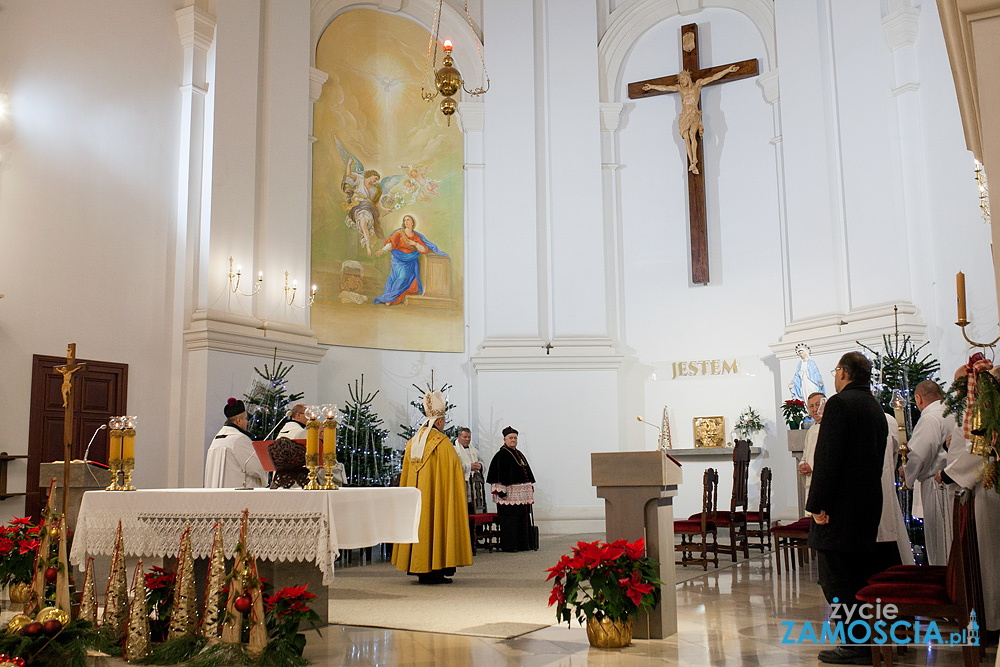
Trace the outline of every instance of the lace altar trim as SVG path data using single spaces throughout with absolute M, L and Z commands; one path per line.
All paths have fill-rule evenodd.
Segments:
M 185 516 L 151 513 L 124 516 L 118 513 L 104 512 L 90 512 L 87 517 L 87 524 L 82 547 L 87 554 L 112 554 L 119 519 L 122 523 L 124 547 L 127 554 L 160 557 L 176 557 L 181 535 L 187 525 L 192 527 L 192 551 L 195 558 L 206 558 L 210 556 L 216 521 L 223 524 L 224 549 L 227 557 L 232 556 L 239 536 L 241 513 L 202 512 Z M 273 561 L 314 561 L 323 574 L 323 584 L 330 585 L 333 578 L 333 563 L 339 553 L 330 545 L 330 527 L 324 514 L 308 513 L 291 513 L 264 517 L 249 516 L 247 547 L 258 559 Z M 83 564 L 73 557 L 75 564 L 82 568 Z M 80 552 L 74 543 L 74 557 Z
M 493 483 L 491 487 L 494 502 L 498 504 L 507 505 L 522 505 L 533 504 L 533 484 L 529 483 L 516 484 L 507 486 L 499 484 Z M 502 498 L 498 497 L 497 492 L 506 491 L 506 497 Z

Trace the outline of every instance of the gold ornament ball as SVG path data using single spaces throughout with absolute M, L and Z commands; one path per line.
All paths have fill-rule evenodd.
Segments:
M 32 622 L 32 619 L 28 616 L 24 614 L 16 614 L 9 622 L 7 628 L 7 634 L 19 634 L 26 626 Z
M 58 526 L 54 525 L 49 528 L 49 535 L 51 539 L 55 540 L 60 538 L 61 532 Z
M 445 116 L 449 116 L 454 114 L 457 109 L 457 105 L 455 100 L 450 97 L 446 97 L 441 101 L 440 106 L 440 110 Z
M 449 66 L 446 62 L 446 66 L 441 68 L 436 72 L 435 79 L 436 89 L 444 96 L 449 97 L 454 94 L 460 89 L 462 82 L 461 76 L 458 70 Z
M 38 612 L 35 619 L 37 622 L 44 623 L 49 620 L 57 620 L 64 626 L 68 624 L 71 620 L 69 615 L 59 607 L 46 607 Z

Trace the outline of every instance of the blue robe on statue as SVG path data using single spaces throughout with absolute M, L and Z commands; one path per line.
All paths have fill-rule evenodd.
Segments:
M 394 242 L 393 238 L 398 234 L 403 235 L 402 228 L 399 228 L 389 237 L 394 246 L 391 252 L 391 268 L 385 284 L 384 293 L 373 300 L 373 304 L 388 303 L 394 303 L 416 280 L 417 288 L 417 294 L 423 294 L 423 288 L 419 276 L 419 258 L 421 253 L 413 249 L 409 253 L 397 249 L 398 243 Z M 428 251 L 439 255 L 446 256 L 437 246 L 429 241 L 421 234 L 413 230 Z

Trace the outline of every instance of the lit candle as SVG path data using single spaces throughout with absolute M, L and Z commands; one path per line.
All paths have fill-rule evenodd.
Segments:
M 134 458 L 134 451 L 136 418 L 133 416 L 125 417 L 122 445 L 122 459 Z
M 336 432 L 337 424 L 335 420 L 330 420 L 324 423 L 324 435 L 323 442 L 326 453 L 335 453 L 336 449 Z
M 314 455 L 318 455 L 319 449 L 319 427 L 318 422 L 310 422 L 307 426 L 306 451 L 306 456 Z
M 894 409 L 895 418 L 899 434 L 899 445 L 901 446 L 907 444 L 907 436 L 905 424 L 905 416 L 902 406 L 896 405 Z
M 113 418 L 111 424 L 109 444 L 109 460 L 120 460 L 122 457 L 122 444 L 123 436 L 117 418 Z
M 442 46 L 443 50 L 448 51 L 450 51 L 449 52 L 453 50 L 453 44 L 451 40 L 449 39 L 445 39 Z
M 960 271 L 956 275 L 957 299 L 958 319 L 959 323 L 963 323 L 967 322 L 966 315 L 966 302 L 965 279 L 964 273 Z

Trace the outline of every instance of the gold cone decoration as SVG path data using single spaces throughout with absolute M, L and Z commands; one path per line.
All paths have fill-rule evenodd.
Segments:
M 72 610 L 69 583 L 70 574 L 67 550 L 67 521 L 65 515 L 61 515 L 58 522 L 59 528 L 58 565 L 58 573 L 56 582 L 55 605 L 68 615 L 72 616 Z
M 197 625 L 197 604 L 193 569 L 194 565 L 191 550 L 191 528 L 187 527 L 182 535 L 178 557 L 173 599 L 171 609 L 171 618 L 168 633 L 168 640 L 183 636 L 193 635 Z
M 36 553 L 31 589 L 28 602 L 25 604 L 24 613 L 34 617 L 44 605 L 46 580 L 45 573 L 53 536 L 50 532 L 50 528 L 58 525 L 58 517 L 53 508 L 56 481 L 53 477 L 50 482 L 48 499 L 45 507 L 42 511 L 42 520 L 40 524 L 40 545 Z
M 135 572 L 133 582 L 133 597 L 128 617 L 127 634 L 124 651 L 125 660 L 131 662 L 145 658 L 150 654 L 151 650 L 149 619 L 146 603 L 146 590 L 142 563 L 140 559 Z
M 125 558 L 121 524 L 119 520 L 118 529 L 107 590 L 105 596 L 105 606 L 101 624 L 109 627 L 115 636 L 122 636 L 125 632 L 128 613 L 128 601 L 127 580 L 124 562 Z
M 226 583 L 225 558 L 223 547 L 222 524 L 218 522 L 215 526 L 215 533 L 208 571 L 208 578 L 205 596 L 205 606 L 199 634 L 203 637 L 210 640 L 217 640 L 220 632 L 220 621 L 221 611 L 219 603 Z
M 243 614 L 237 610 L 235 605 L 237 598 L 241 597 L 245 589 L 253 577 L 253 572 L 248 562 L 248 556 L 246 546 L 246 539 L 248 516 L 248 510 L 244 509 L 242 513 L 240 535 L 234 554 L 235 559 L 233 572 L 230 580 L 229 592 L 226 604 L 226 611 L 222 629 L 221 639 L 223 643 L 236 644 L 241 642 Z
M 94 571 L 93 558 L 88 558 L 86 568 L 79 614 L 78 618 L 88 621 L 93 625 L 97 625 L 97 602 L 94 578 Z
M 248 646 L 248 653 L 253 658 L 257 658 L 263 653 L 268 641 L 268 634 L 265 626 L 262 588 L 258 574 L 255 558 L 250 557 L 250 568 L 252 572 L 252 576 L 249 593 L 252 600 L 250 632 Z

